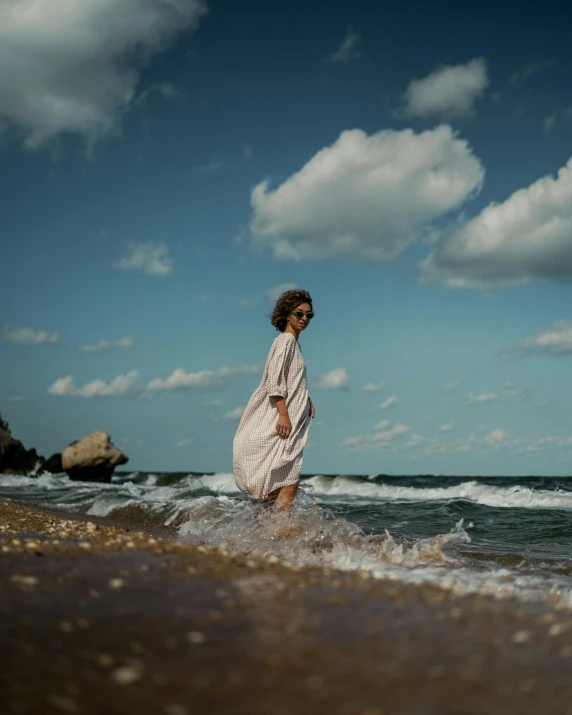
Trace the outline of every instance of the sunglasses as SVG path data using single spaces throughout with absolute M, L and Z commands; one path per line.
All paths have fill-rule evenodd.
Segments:
M 295 310 L 290 313 L 299 319 L 300 319 L 305 316 L 310 320 L 316 315 L 313 311 L 304 312 L 300 310 Z

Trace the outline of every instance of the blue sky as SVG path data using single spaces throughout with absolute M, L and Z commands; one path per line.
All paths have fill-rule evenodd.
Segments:
M 295 285 L 311 291 L 317 318 L 301 340 L 315 412 L 303 473 L 572 474 L 572 316 L 569 308 L 572 250 L 572 20 L 564 2 L 520 2 L 518 16 L 510 3 L 398 2 L 200 2 L 196 0 L 87 0 L 70 12 L 68 0 L 0 0 L 0 183 L 3 291 L 0 350 L 0 409 L 17 437 L 47 456 L 94 429 L 107 430 L 135 469 L 231 471 L 232 438 L 276 332 L 267 320 L 277 291 Z

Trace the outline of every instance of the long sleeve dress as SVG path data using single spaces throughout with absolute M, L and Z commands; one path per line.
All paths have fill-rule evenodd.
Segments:
M 265 365 L 261 382 L 250 398 L 240 421 L 233 443 L 233 469 L 237 487 L 254 499 L 264 499 L 275 490 L 298 482 L 303 458 L 303 449 L 307 439 L 310 422 L 310 406 L 306 378 L 306 368 L 300 347 L 294 335 L 290 332 L 278 334 L 271 347 Z M 285 440 L 277 434 L 276 427 L 279 416 L 275 399 L 278 395 L 284 397 L 292 426 L 291 434 Z

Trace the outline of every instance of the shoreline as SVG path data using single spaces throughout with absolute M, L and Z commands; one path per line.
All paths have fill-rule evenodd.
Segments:
M 288 565 L 271 558 L 265 560 L 168 540 L 157 535 L 120 527 L 101 518 L 69 518 L 67 514 L 0 499 L 0 618 L 2 625 L 0 698 L 8 713 L 115 713 L 287 715 L 384 715 L 484 713 L 568 713 L 572 690 L 569 674 L 572 663 L 572 614 L 542 606 L 482 596 L 459 596 L 434 586 L 418 586 L 370 578 L 366 574 Z

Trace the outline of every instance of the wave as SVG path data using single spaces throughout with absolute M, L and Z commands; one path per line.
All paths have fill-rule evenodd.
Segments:
M 448 487 L 421 488 L 396 486 L 388 484 L 381 484 L 356 478 L 340 476 L 333 478 L 316 476 L 304 481 L 304 486 L 311 485 L 313 495 L 319 498 L 335 499 L 344 498 L 367 500 L 406 501 L 440 501 L 463 500 L 487 506 L 500 508 L 555 509 L 572 510 L 572 491 L 562 491 L 536 490 L 520 485 L 509 487 L 499 487 L 472 481 Z

